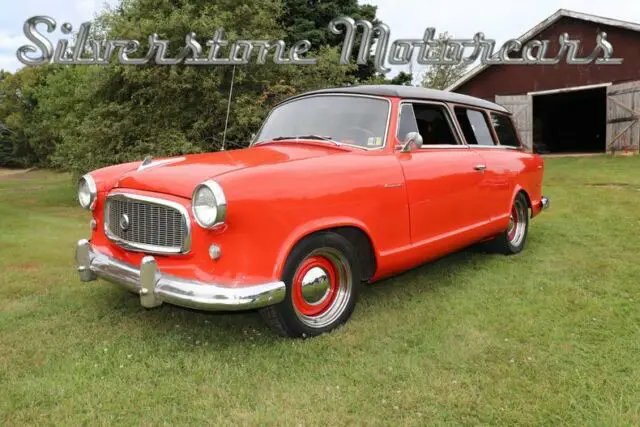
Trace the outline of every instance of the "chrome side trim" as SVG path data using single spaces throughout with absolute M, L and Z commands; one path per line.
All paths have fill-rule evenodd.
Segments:
M 231 311 L 255 309 L 279 303 L 285 299 L 285 284 L 281 280 L 248 286 L 236 287 L 219 283 L 207 283 L 164 274 L 159 269 L 154 256 L 144 256 L 139 268 L 94 250 L 89 241 L 83 238 L 76 245 L 76 262 L 81 281 L 92 281 L 99 278 L 115 283 L 127 290 L 139 294 L 141 305 L 148 308 L 156 307 L 166 302 L 173 305 L 207 311 Z
M 114 242 L 127 250 L 139 252 L 163 254 L 185 254 L 189 252 L 191 248 L 192 232 L 190 217 L 187 209 L 179 203 L 164 199 L 119 191 L 114 191 L 107 196 L 105 203 L 103 214 L 104 232 L 108 239 Z M 108 211 L 109 207 L 109 202 L 111 199 L 134 200 L 164 206 L 178 210 L 182 216 L 186 232 L 185 239 L 182 248 L 172 247 L 164 247 L 133 242 L 122 239 L 114 235 L 110 231 L 110 227 Z
M 469 146 L 460 144 L 458 145 L 436 144 L 433 144 L 431 145 L 422 145 L 420 149 L 467 149 L 472 148 Z
M 492 149 L 509 150 L 522 151 L 522 147 L 518 147 L 499 145 L 490 145 L 492 146 L 486 145 L 477 145 L 473 144 L 475 145 L 469 145 L 470 148 L 478 149 Z

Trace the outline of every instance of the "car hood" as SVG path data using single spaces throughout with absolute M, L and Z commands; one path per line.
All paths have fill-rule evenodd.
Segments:
M 203 181 L 240 169 L 264 165 L 281 163 L 334 154 L 346 151 L 341 147 L 335 147 L 311 143 L 307 144 L 296 142 L 294 143 L 274 143 L 268 145 L 237 150 L 154 159 L 147 165 L 126 173 L 117 182 L 115 187 L 122 189 L 128 188 L 174 195 L 181 197 L 190 198 L 195 187 Z

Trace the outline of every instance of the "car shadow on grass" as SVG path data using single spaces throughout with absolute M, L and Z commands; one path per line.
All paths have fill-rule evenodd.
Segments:
M 500 256 L 487 250 L 486 246 L 478 244 L 452 253 L 443 257 L 426 262 L 409 270 L 366 286 L 361 295 L 360 303 L 370 309 L 372 313 L 382 307 L 401 306 L 409 299 L 428 298 L 431 294 L 453 288 L 464 286 L 466 281 L 463 277 L 469 278 L 469 272 L 489 268 L 489 261 L 493 258 Z
M 268 344 L 283 339 L 264 325 L 257 310 L 234 312 L 206 312 L 164 304 L 154 309 L 141 308 L 137 295 L 120 290 L 117 286 L 104 283 L 104 287 L 109 287 L 100 291 L 101 302 L 98 316 L 116 317 L 113 321 L 124 324 L 122 329 L 129 330 L 132 334 L 148 337 L 151 328 L 154 342 L 160 336 L 165 336 L 170 340 L 177 340 L 187 343 L 215 341 L 217 347 L 233 346 L 251 344 Z M 481 246 L 473 246 L 424 264 L 401 274 L 364 287 L 357 305 L 362 307 L 358 314 L 357 318 L 350 321 L 372 322 L 376 312 L 390 305 L 400 305 L 409 298 L 424 297 L 438 289 L 458 284 L 457 276 L 485 261 L 490 257 Z

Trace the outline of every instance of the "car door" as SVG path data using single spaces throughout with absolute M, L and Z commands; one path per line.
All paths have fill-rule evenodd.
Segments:
M 482 159 L 479 154 L 462 143 L 455 130 L 449 108 L 444 103 L 415 101 L 403 101 L 400 106 L 400 115 L 396 137 L 400 144 L 409 132 L 419 132 L 424 140 L 421 148 L 407 153 L 395 152 L 404 172 L 410 215 L 411 239 L 413 244 L 418 245 L 445 240 L 450 241 L 455 246 L 461 246 L 468 242 L 471 230 L 484 219 L 475 206 L 480 202 L 479 189 L 483 182 Z
M 491 129 L 491 123 L 486 111 L 465 106 L 455 106 L 454 111 L 457 122 L 468 146 L 480 155 L 485 166 L 484 181 L 479 191 L 484 201 L 479 207 L 483 211 L 483 215 L 494 222 L 504 219 L 508 214 L 511 206 L 515 176 L 519 168 L 517 158 L 513 150 L 508 150 L 498 144 Z

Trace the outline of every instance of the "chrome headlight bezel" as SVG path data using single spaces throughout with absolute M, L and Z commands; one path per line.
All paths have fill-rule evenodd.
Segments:
M 95 208 L 97 197 L 97 189 L 96 184 L 94 180 L 90 174 L 86 174 L 79 179 L 78 186 L 78 200 L 81 207 L 85 209 L 94 210 Z
M 192 193 L 192 213 L 195 220 L 200 227 L 207 229 L 211 229 L 224 224 L 227 212 L 227 204 L 224 192 L 221 186 L 215 180 L 207 180 L 197 186 Z M 202 207 L 196 204 L 197 196 L 200 191 L 208 191 L 213 197 L 213 204 L 204 207 L 216 211 L 210 215 L 213 219 L 208 222 L 204 221 L 203 218 L 198 215 L 198 209 Z

